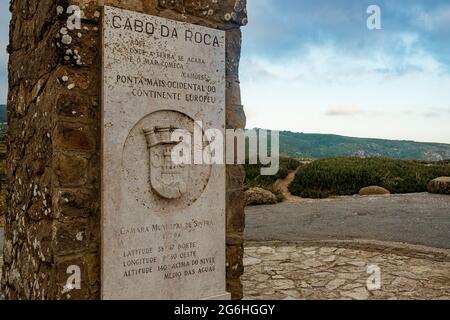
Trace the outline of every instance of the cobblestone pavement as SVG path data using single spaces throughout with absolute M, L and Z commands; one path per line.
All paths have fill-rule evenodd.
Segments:
M 3 254 L 4 230 L 1 226 L 0 228 L 0 280 L 2 276 L 2 274 L 3 258 Z M 4 300 L 3 294 L 0 288 L 0 300 Z
M 447 251 L 440 255 L 409 252 L 405 254 L 396 253 L 392 250 L 380 250 L 360 249 L 327 245 L 318 245 L 310 246 L 298 244 L 266 244 L 250 244 L 246 246 L 244 263 L 246 267 L 243 278 L 245 299 L 250 300 L 266 299 L 271 300 L 321 300 L 332 299 L 347 300 L 351 299 L 358 300 L 389 299 L 393 300 L 438 299 L 450 300 L 450 256 Z M 378 273 L 368 273 L 368 266 L 379 268 L 381 277 L 381 288 L 377 290 L 368 290 L 368 279 L 370 285 L 377 284 L 371 280 L 375 280 Z
M 2 276 L 2 274 L 3 258 L 1 254 L 0 255 L 0 280 Z M 4 300 L 4 296 L 2 291 L 1 290 L 0 288 L 0 300 Z
M 283 299 L 306 299 L 310 300 L 325 299 L 354 299 L 358 300 L 375 299 L 441 299 L 450 300 L 450 250 L 425 248 L 407 245 L 393 248 L 383 244 L 379 245 L 367 244 L 359 240 L 358 242 L 293 244 L 277 242 L 257 242 L 249 243 L 245 250 L 244 263 L 246 268 L 243 279 L 245 297 L 249 300 L 258 299 L 278 300 Z M 371 275 L 367 272 L 370 265 L 380 268 L 381 282 L 381 290 L 368 290 L 367 281 Z M 0 279 L 3 260 L 0 253 Z M 0 301 L 3 295 L 0 291 Z

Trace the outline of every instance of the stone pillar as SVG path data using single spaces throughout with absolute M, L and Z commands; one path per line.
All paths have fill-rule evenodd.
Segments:
M 103 4 L 224 30 L 227 32 L 227 127 L 232 128 L 245 128 L 245 115 L 241 104 L 238 71 L 241 42 L 240 27 L 247 22 L 245 0 L 58 0 L 11 0 L 11 6 L 9 80 L 8 106 L 9 112 L 7 171 L 8 188 L 2 289 L 8 299 L 100 299 L 100 293 L 100 153 L 101 13 Z M 227 171 L 227 286 L 234 300 L 242 298 L 242 288 L 240 278 L 242 274 L 244 215 L 243 190 L 244 170 L 239 166 L 228 166 Z M 66 290 L 67 268 L 72 265 L 81 266 L 81 290 Z M 82 11 L 81 29 L 67 30 L 67 20 L 73 18 L 66 10 L 71 5 L 78 5 Z

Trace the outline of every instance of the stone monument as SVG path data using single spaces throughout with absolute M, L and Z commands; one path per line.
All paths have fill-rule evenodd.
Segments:
M 171 154 L 180 144 L 189 142 L 191 135 L 176 138 L 178 132 L 196 133 L 209 128 L 234 129 L 245 127 L 245 116 L 241 105 L 238 73 L 241 39 L 240 26 L 247 24 L 246 3 L 242 0 L 169 1 L 161 0 L 89 0 L 45 1 L 12 1 L 11 8 L 8 109 L 9 115 L 7 171 L 8 189 L 3 271 L 1 286 L 7 299 L 237 299 L 242 298 L 241 276 L 242 272 L 244 215 L 243 186 L 244 173 L 241 166 L 174 163 Z M 202 146 L 208 154 L 208 141 L 201 141 Z
M 226 298 L 225 281 L 225 165 L 175 164 L 172 158 L 173 149 L 180 143 L 175 130 L 187 130 L 191 141 L 183 141 L 192 147 L 196 123 L 207 123 L 213 128 L 225 129 L 225 32 L 208 28 L 105 6 L 104 10 L 103 63 L 103 85 L 102 222 L 102 297 L 107 298 L 142 298 L 175 299 Z

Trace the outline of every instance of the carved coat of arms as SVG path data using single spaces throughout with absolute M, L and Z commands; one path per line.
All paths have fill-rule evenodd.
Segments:
M 149 154 L 150 175 L 149 179 L 152 190 L 157 193 L 160 197 L 167 199 L 179 199 L 187 192 L 189 175 L 189 167 L 181 164 L 177 164 L 172 161 L 172 152 L 174 147 L 181 142 L 173 139 L 173 132 L 178 129 L 169 126 L 167 127 L 155 127 L 149 130 L 144 130 L 144 134 L 146 138 Z

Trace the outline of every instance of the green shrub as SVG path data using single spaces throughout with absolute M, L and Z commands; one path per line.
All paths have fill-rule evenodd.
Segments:
M 300 168 L 294 180 L 289 187 L 289 191 L 294 195 L 309 198 L 324 198 L 332 196 L 351 195 L 358 193 L 361 188 L 375 185 L 383 187 L 387 189 L 392 193 L 403 193 L 426 192 L 428 182 L 433 179 L 440 176 L 450 176 L 450 165 L 449 161 L 433 162 L 394 160 L 382 158 L 369 158 L 365 159 L 355 158 L 332 158 L 330 159 L 318 160 L 302 168 Z

